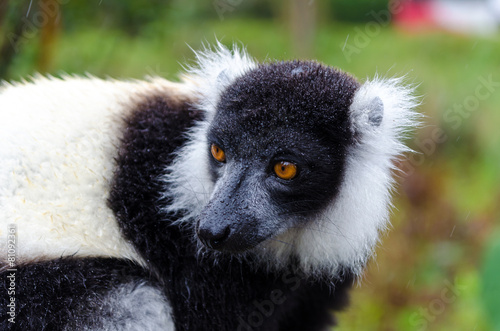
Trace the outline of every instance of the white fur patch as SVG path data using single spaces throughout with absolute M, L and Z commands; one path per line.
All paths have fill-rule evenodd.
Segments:
M 112 211 L 108 208 L 107 203 L 122 127 L 122 119 L 130 110 L 133 96 L 160 90 L 188 89 L 180 85 L 157 79 L 147 82 L 125 82 L 88 78 L 68 77 L 61 79 L 38 77 L 31 82 L 25 82 L 12 85 L 5 83 L 0 90 L 0 251 L 7 252 L 6 243 L 8 224 L 15 224 L 17 228 L 17 261 L 23 263 L 36 259 L 51 259 L 63 256 L 100 256 L 123 257 L 142 262 L 133 247 L 123 239 Z M 0 262 L 6 260 L 6 254 L 0 254 Z
M 263 263 L 280 268 L 285 267 L 291 256 L 297 256 L 303 270 L 309 274 L 325 273 L 337 276 L 341 268 L 346 268 L 357 274 L 361 272 L 379 239 L 379 233 L 387 227 L 389 216 L 393 179 L 394 161 L 404 152 L 408 150 L 402 142 L 405 132 L 415 127 L 418 116 L 414 110 L 417 104 L 412 88 L 404 86 L 399 79 L 375 79 L 364 83 L 356 93 L 350 109 L 353 131 L 357 133 L 357 144 L 348 151 L 345 177 L 338 196 L 309 227 L 301 229 L 291 229 L 280 235 L 259 245 L 255 250 L 262 258 Z M 209 114 L 207 121 L 199 124 L 190 135 L 190 143 L 180 151 L 177 159 L 170 169 L 166 181 L 173 188 L 166 194 L 175 201 L 165 209 L 170 212 L 188 212 L 181 222 L 192 226 L 195 218 L 207 203 L 214 189 L 208 171 L 206 132 L 223 88 L 229 84 L 221 85 L 216 81 L 220 73 L 229 71 L 230 82 L 256 66 L 244 52 L 240 54 L 223 49 L 220 45 L 216 53 L 205 52 L 198 56 L 200 67 L 191 71 L 204 79 L 198 88 L 202 97 L 199 107 Z M 383 104 L 383 111 L 379 112 L 379 107 L 372 107 L 370 103 L 376 99 Z
M 205 121 L 201 121 L 193 128 L 189 134 L 188 144 L 179 150 L 178 154 L 175 160 L 168 170 L 168 174 L 164 179 L 168 190 L 164 195 L 173 201 L 165 207 L 165 211 L 183 215 L 177 223 L 182 224 L 186 222 L 191 222 L 202 210 L 209 201 L 213 190 L 213 183 L 209 171 L 209 161 L 207 157 L 207 147 L 206 134 L 209 123 Z
M 134 330 L 153 331 L 162 330 L 167 331 L 171 331 L 175 330 L 171 307 L 167 300 L 160 290 L 144 284 L 126 284 L 111 292 L 99 305 L 100 310 L 94 314 L 95 320 L 90 322 L 94 326 L 88 330 L 97 330 L 136 331 Z
M 214 50 L 207 46 L 203 51 L 195 52 L 197 62 L 196 66 L 187 67 L 188 74 L 185 78 L 187 82 L 192 82 L 196 87 L 200 102 L 198 103 L 199 108 L 207 113 L 208 120 L 210 120 L 215 111 L 216 106 L 223 91 L 236 79 L 257 66 L 256 62 L 248 55 L 244 49 L 240 50 L 235 44 L 232 51 L 228 49 L 218 42 Z

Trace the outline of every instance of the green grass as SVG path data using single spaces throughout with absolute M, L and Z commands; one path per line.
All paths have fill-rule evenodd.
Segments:
M 445 115 L 455 104 L 462 104 L 480 85 L 480 77 L 492 77 L 493 81 L 500 82 L 500 37 L 476 38 L 439 33 L 409 34 L 389 28 L 382 29 L 360 48 L 356 43 L 357 36 L 366 26 L 331 24 L 319 25 L 312 47 L 309 51 L 310 57 L 353 73 L 362 80 L 377 73 L 382 76 L 406 76 L 408 82 L 418 84 L 417 93 L 422 96 L 421 111 L 428 117 L 411 145 L 423 155 L 423 164 L 416 166 L 413 174 L 401 177 L 392 230 L 384 237 L 376 262 L 371 261 L 363 283 L 354 289 L 351 308 L 340 315 L 340 330 L 490 330 L 485 313 L 491 310 L 491 296 L 487 296 L 488 309 L 483 308 L 481 265 L 483 250 L 491 232 L 498 227 L 500 188 L 500 129 L 500 87 L 496 87 L 476 108 L 462 116 L 457 128 Z M 188 46 L 198 49 L 203 41 L 214 42 L 215 36 L 228 45 L 234 41 L 244 43 L 251 54 L 259 60 L 295 58 L 293 42 L 286 21 L 232 20 L 228 18 L 223 21 L 180 22 L 162 21 L 149 23 L 136 38 L 117 31 L 87 27 L 61 33 L 54 50 L 49 73 L 57 75 L 63 72 L 122 78 L 141 78 L 147 75 L 157 74 L 173 80 L 182 69 L 180 64 L 192 61 L 193 55 Z M 29 42 L 13 63 L 9 78 L 15 79 L 35 73 L 38 47 L 36 38 Z M 441 294 L 449 282 L 462 286 L 459 296 L 445 304 L 442 310 L 426 319 L 419 313 L 441 299 Z M 443 128 L 448 138 L 437 144 L 431 154 L 419 148 L 419 143 L 428 140 L 436 127 Z M 358 46 L 359 52 L 348 58 L 342 50 L 345 46 Z M 494 265 L 493 258 L 490 253 L 487 266 Z

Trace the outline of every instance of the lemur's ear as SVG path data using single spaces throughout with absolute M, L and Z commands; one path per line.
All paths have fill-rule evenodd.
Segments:
M 373 126 L 378 127 L 381 123 L 383 119 L 384 110 L 384 106 L 382 101 L 379 97 L 375 97 L 367 106 L 368 120 L 369 124 Z
M 380 97 L 376 96 L 372 98 L 367 98 L 360 100 L 355 104 L 351 105 L 351 110 L 356 126 L 366 127 L 365 126 L 379 127 L 382 122 L 384 115 L 384 106 L 383 102 Z
M 372 130 L 378 128 L 381 124 L 384 118 L 384 104 L 382 100 L 379 96 L 371 96 L 367 95 L 360 97 L 358 89 L 350 108 L 352 124 L 352 128 L 355 134 L 362 134 L 363 132 Z
M 231 81 L 230 77 L 228 75 L 228 69 L 223 69 L 218 75 L 216 81 L 217 84 L 220 85 L 228 85 Z
M 400 134 L 409 128 L 415 126 L 417 116 L 414 111 L 417 102 L 413 94 L 413 88 L 405 85 L 401 83 L 401 79 L 381 79 L 375 78 L 374 80 L 365 82 L 355 93 L 350 109 L 351 127 L 356 136 L 366 136 L 366 134 L 379 132 L 377 135 L 383 135 L 396 141 L 400 139 Z

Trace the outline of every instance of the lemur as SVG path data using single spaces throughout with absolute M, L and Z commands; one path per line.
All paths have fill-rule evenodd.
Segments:
M 20 83 L 3 83 L 0 92 L 0 197 L 1 329 L 46 330 L 323 330 L 335 322 L 331 312 L 347 305 L 347 291 L 362 272 L 388 222 L 396 159 L 409 149 L 402 143 L 406 134 L 417 122 L 415 93 L 399 79 L 374 78 L 361 83 L 344 71 L 312 61 L 273 61 L 259 64 L 237 46 L 231 50 L 219 45 L 196 53 L 197 64 L 188 68 L 179 83 L 157 77 L 142 81 L 103 80 L 93 77 L 36 77 Z

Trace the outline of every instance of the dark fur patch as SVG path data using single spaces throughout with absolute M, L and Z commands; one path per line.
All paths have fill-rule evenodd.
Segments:
M 355 78 L 337 69 L 325 66 L 313 61 L 293 61 L 289 62 L 277 62 L 261 65 L 235 80 L 224 93 L 219 104 L 218 109 L 230 111 L 240 117 L 262 116 L 278 125 L 285 123 L 300 124 L 304 125 L 304 129 L 326 130 L 323 134 L 327 135 L 334 130 L 347 130 L 349 116 L 348 111 L 355 93 L 360 85 Z M 346 134 L 342 139 L 349 139 L 350 134 Z
M 41 263 L 37 263 L 17 268 L 16 272 L 6 271 L 0 275 L 0 288 L 2 292 L 0 299 L 1 314 L 0 325 L 0 330 L 61 330 L 70 324 L 76 330 L 81 330 L 85 327 L 92 329 L 99 327 L 94 323 L 98 322 L 93 316 L 100 313 L 101 303 L 109 291 L 122 284 L 133 282 L 148 282 L 149 274 L 140 267 L 124 260 L 99 258 L 91 258 L 81 259 L 65 258 Z M 5 310 L 10 299 L 6 294 L 10 283 L 8 276 L 13 273 L 15 277 L 15 293 L 16 315 L 14 324 L 9 322 Z
M 157 96 L 155 97 L 144 97 L 144 101 L 138 103 L 136 108 L 129 117 L 125 119 L 126 125 L 117 160 L 117 169 L 115 174 L 109 201 L 110 206 L 115 213 L 125 236 L 130 239 L 140 252 L 149 259 L 162 259 L 164 246 L 171 248 L 175 247 L 175 242 L 165 242 L 161 240 L 161 235 L 167 231 L 168 222 L 163 222 L 159 213 L 161 194 L 164 189 L 159 179 L 164 174 L 166 166 L 171 163 L 174 157 L 174 152 L 186 141 L 185 132 L 202 114 L 190 108 L 188 101 L 182 102 L 173 102 L 167 97 Z

